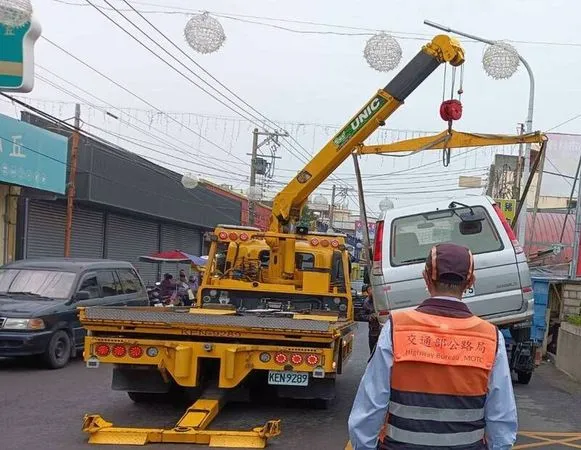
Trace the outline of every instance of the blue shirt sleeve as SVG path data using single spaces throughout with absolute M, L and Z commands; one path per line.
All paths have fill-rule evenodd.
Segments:
M 498 349 L 491 375 L 489 381 L 489 387 L 485 407 L 486 435 L 489 450 L 509 450 L 516 441 L 518 427 L 517 410 L 512 384 L 511 372 L 509 366 L 506 350 L 505 341 L 502 333 L 498 330 Z
M 360 383 L 348 421 L 348 425 L 350 441 L 354 450 L 376 450 L 379 433 L 384 423 L 388 410 L 390 395 L 390 380 L 393 361 L 393 355 L 391 337 L 391 322 L 387 321 L 382 330 L 375 350 L 367 366 Z

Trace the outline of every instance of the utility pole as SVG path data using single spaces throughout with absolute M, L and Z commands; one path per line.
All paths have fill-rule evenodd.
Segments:
M 75 183 L 76 178 L 78 154 L 80 137 L 80 104 L 77 103 L 75 107 L 74 128 L 72 135 L 71 157 L 67 195 L 66 226 L 65 231 L 64 254 L 65 257 L 70 257 L 70 253 L 72 232 L 74 201 L 76 188 Z
M 335 207 L 336 187 L 336 186 L 337 185 L 333 184 L 332 189 L 332 198 L 330 207 L 329 220 L 329 228 L 332 232 L 333 228 L 334 218 Z
M 361 176 L 360 167 L 358 161 L 358 157 L 354 152 L 352 155 L 354 161 L 354 165 L 358 188 L 358 195 L 360 210 L 360 218 L 363 223 L 364 251 L 361 259 L 363 260 L 368 269 L 368 273 L 371 274 L 372 259 L 371 242 L 368 225 L 365 203 L 363 187 Z
M 253 140 L 251 158 L 250 188 L 249 191 L 249 223 L 252 227 L 255 223 L 255 208 L 256 194 L 255 190 L 256 186 L 256 163 L 258 147 L 258 135 L 259 131 L 256 127 L 253 131 Z
M 273 161 L 281 158 L 275 155 L 271 148 L 272 155 L 263 157 L 258 154 L 258 150 L 265 144 L 270 142 L 275 149 L 279 146 L 278 139 L 280 137 L 289 137 L 288 133 L 270 132 L 260 132 L 256 127 L 253 131 L 253 140 L 251 156 L 251 164 L 249 198 L 249 223 L 252 227 L 255 223 L 255 207 L 256 203 L 259 199 L 258 193 L 256 191 L 256 175 L 265 175 L 266 171 L 264 165 L 262 164 L 259 172 L 259 162 L 265 163 L 265 158 L 269 158 Z M 265 176 L 272 178 L 274 170 L 274 163 L 271 167 L 273 173 Z M 259 136 L 266 136 L 263 141 L 259 143 L 258 140 Z
M 517 200 L 520 198 L 520 192 L 522 181 L 523 168 L 524 164 L 523 155 L 523 146 L 522 142 L 519 146 L 519 152 L 515 171 L 514 180 L 513 198 Z M 525 131 L 525 127 L 523 123 L 519 123 L 518 126 L 518 134 L 522 135 Z

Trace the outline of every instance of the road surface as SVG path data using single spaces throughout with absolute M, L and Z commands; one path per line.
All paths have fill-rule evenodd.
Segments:
M 64 369 L 55 371 L 43 370 L 30 361 L 0 360 L 0 448 L 7 450 L 97 449 L 102 448 L 110 450 L 111 446 L 89 446 L 80 428 L 84 413 L 97 413 L 118 425 L 129 426 L 171 427 L 183 412 L 168 405 L 145 406 L 133 404 L 124 393 L 110 391 L 110 366 L 92 370 L 86 369 L 82 361 L 76 360 Z M 331 450 L 344 449 L 347 441 L 346 423 L 352 401 L 368 357 L 366 324 L 359 326 L 353 357 L 347 370 L 338 383 L 338 401 L 331 410 L 305 410 L 303 403 L 260 405 L 236 404 L 227 406 L 214 423 L 212 428 L 249 429 L 274 418 L 282 418 L 282 435 L 271 442 L 269 448 L 276 450 L 302 450 L 306 449 Z M 580 432 L 580 439 L 574 448 L 581 448 L 581 386 L 573 382 L 548 363 L 543 363 L 528 386 L 515 385 L 521 430 L 553 433 Z M 540 442 L 539 438 L 556 440 L 555 436 L 528 437 L 523 435 L 519 439 L 519 445 Z M 146 448 L 172 450 L 183 446 L 154 444 Z M 573 448 L 554 446 L 545 445 L 537 448 Z M 573 439 L 569 435 L 557 439 Z

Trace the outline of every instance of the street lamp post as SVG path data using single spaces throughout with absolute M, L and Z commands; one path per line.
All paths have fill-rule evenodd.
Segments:
M 526 133 L 531 133 L 532 129 L 534 106 L 535 84 L 534 76 L 531 68 L 527 61 L 516 51 L 516 55 L 526 69 L 529 76 L 529 96 L 527 118 L 525 124 L 525 129 Z M 429 26 L 449 33 L 453 33 L 461 36 L 491 45 L 497 45 L 498 42 L 470 34 L 438 24 L 425 19 L 424 24 Z M 524 245 L 526 229 L 527 207 L 526 197 L 522 208 L 523 215 L 519 218 L 518 235 L 519 241 Z M 524 186 L 530 174 L 530 160 L 531 144 L 527 143 L 525 149 L 525 158 L 521 185 Z

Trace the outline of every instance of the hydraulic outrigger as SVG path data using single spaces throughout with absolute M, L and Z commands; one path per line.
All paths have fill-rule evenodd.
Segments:
M 386 145 L 365 146 L 364 141 L 402 104 L 409 94 L 441 64 L 461 65 L 464 61 L 464 52 L 457 40 L 439 34 L 383 89 L 379 90 L 336 136 L 299 172 L 275 199 L 269 232 L 263 233 L 242 228 L 236 231 L 246 239 L 237 248 L 262 246 L 270 251 L 270 261 L 262 279 L 249 282 L 233 278 L 214 280 L 208 270 L 200 289 L 197 306 L 188 313 L 150 311 L 157 308 L 138 310 L 134 308 L 113 309 L 97 308 L 80 309 L 81 323 L 91 331 L 85 342 L 85 357 L 88 366 L 100 364 L 94 353 L 96 347 L 105 345 L 107 352 L 100 357 L 106 363 L 134 365 L 138 362 L 127 357 L 115 360 L 108 349 L 120 345 L 134 346 L 143 349 L 159 348 L 141 367 L 157 368 L 166 383 L 172 379 L 183 387 L 197 387 L 198 359 L 212 357 L 220 362 L 220 378 L 217 387 L 206 389 L 200 399 L 192 404 L 173 428 L 130 428 L 116 427 L 98 415 L 85 415 L 83 426 L 91 444 L 142 445 L 149 443 L 184 443 L 235 448 L 266 448 L 268 439 L 280 435 L 280 420 L 270 420 L 264 426 L 248 431 L 216 431 L 207 429 L 225 402 L 226 394 L 253 370 L 282 370 L 257 358 L 256 352 L 274 352 L 300 343 L 308 350 L 323 356 L 323 375 L 341 373 L 343 358 L 335 356 L 352 350 L 352 306 L 349 288 L 342 290 L 329 283 L 331 268 L 302 273 L 302 279 L 294 280 L 296 247 L 325 238 L 315 237 L 296 231 L 294 225 L 310 194 L 351 154 L 372 154 L 537 142 L 541 143 L 546 138 L 540 133 L 514 136 L 461 133 L 450 129 L 438 135 Z M 313 314 L 305 316 L 297 313 L 286 319 L 276 319 L 278 324 L 287 319 L 291 333 L 279 324 L 275 327 L 280 334 L 275 340 L 267 335 L 267 325 L 256 317 L 238 316 L 236 309 L 204 308 L 201 300 L 205 291 L 220 290 L 261 292 L 271 295 L 283 294 L 289 297 L 307 294 L 327 296 L 345 306 L 343 319 Z M 334 253 L 339 252 L 345 262 L 343 238 L 337 238 L 325 247 L 317 246 L 318 255 L 327 255 L 330 262 Z M 215 231 L 213 244 L 227 242 L 232 231 L 220 228 Z M 315 369 L 310 368 L 307 376 L 320 380 Z M 314 336 L 300 342 L 310 331 Z M 343 282 L 348 287 L 349 280 L 347 274 Z M 180 316 L 174 323 L 168 319 Z

